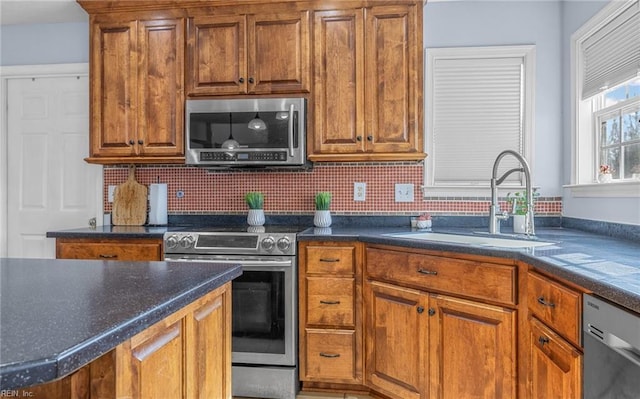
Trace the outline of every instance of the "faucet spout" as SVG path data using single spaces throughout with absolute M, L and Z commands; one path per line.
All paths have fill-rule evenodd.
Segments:
M 535 235 L 533 201 L 533 190 L 531 182 L 531 175 L 530 168 L 526 160 L 518 152 L 511 150 L 505 150 L 499 154 L 494 163 L 491 180 L 491 203 L 489 211 L 490 214 L 489 229 L 490 234 L 496 234 L 500 233 L 500 221 L 508 218 L 507 212 L 500 213 L 500 207 L 498 201 L 498 186 L 510 175 L 515 172 L 523 172 L 525 175 L 527 210 L 525 217 L 525 233 L 529 236 Z M 499 178 L 497 176 L 500 162 L 506 155 L 513 155 L 520 163 L 522 167 L 510 169 Z

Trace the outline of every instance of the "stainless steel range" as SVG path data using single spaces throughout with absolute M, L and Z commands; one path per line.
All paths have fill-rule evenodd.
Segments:
M 165 260 L 180 261 L 234 262 L 242 265 L 243 275 L 232 282 L 232 323 L 233 395 L 248 397 L 294 399 L 298 390 L 297 359 L 297 286 L 296 230 L 280 226 L 246 227 L 238 228 L 210 228 L 189 231 L 167 232 L 164 236 Z

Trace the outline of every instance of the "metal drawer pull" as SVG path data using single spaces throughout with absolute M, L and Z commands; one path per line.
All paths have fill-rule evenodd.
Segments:
M 538 303 L 544 306 L 546 306 L 554 308 L 555 306 L 555 304 L 551 302 L 547 302 L 542 296 L 537 299 Z
M 99 257 L 102 258 L 106 259 L 117 258 L 118 255 L 114 254 L 112 255 L 104 254 L 100 254 Z
M 331 358 L 336 358 L 340 357 L 340 354 L 330 353 L 320 352 L 320 356 L 322 357 Z
M 331 305 L 335 305 L 340 304 L 340 301 L 332 301 L 324 300 L 320 300 L 321 305 L 322 304 Z
M 321 257 L 320 262 L 329 262 L 333 263 L 338 262 L 341 260 L 338 258 L 322 258 Z
M 437 275 L 437 271 L 433 271 L 421 268 L 416 271 L 419 273 L 429 275 Z
M 549 343 L 550 342 L 549 338 L 542 336 L 540 336 L 538 340 L 541 346 L 545 346 L 544 345 Z

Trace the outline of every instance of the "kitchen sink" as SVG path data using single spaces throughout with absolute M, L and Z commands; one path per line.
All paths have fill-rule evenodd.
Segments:
M 386 236 L 398 238 L 412 239 L 426 241 L 444 242 L 480 246 L 484 246 L 510 248 L 526 248 L 544 246 L 555 244 L 552 242 L 522 239 L 513 239 L 490 236 L 452 234 L 428 232 L 412 232 L 410 233 L 395 233 L 383 234 Z

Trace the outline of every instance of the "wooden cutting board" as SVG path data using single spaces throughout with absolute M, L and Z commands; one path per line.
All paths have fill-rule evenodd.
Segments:
M 114 192 L 114 200 L 112 210 L 112 225 L 142 225 L 146 222 L 147 208 L 147 187 L 137 182 L 135 176 L 135 165 L 129 165 L 129 173 L 127 181 L 117 186 Z

